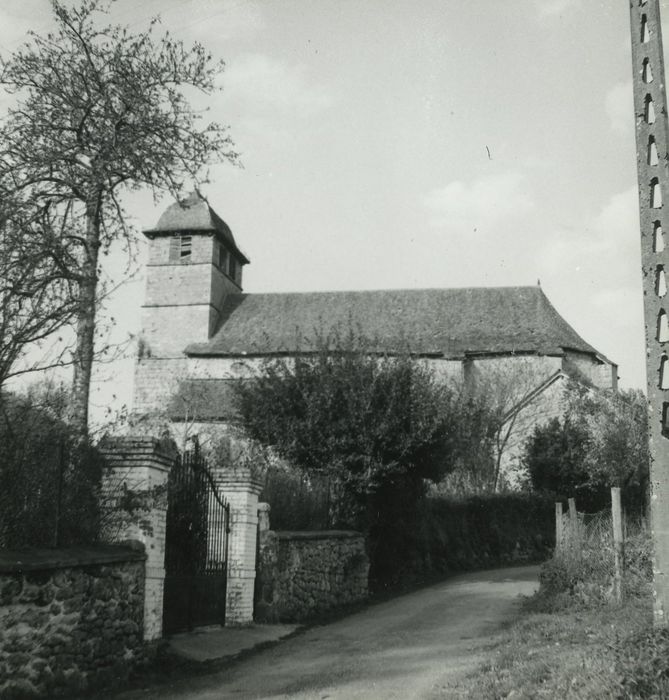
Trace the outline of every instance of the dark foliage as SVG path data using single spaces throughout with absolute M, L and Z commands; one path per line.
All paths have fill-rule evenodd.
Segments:
M 562 421 L 555 418 L 545 425 L 536 427 L 526 447 L 525 461 L 533 488 L 540 492 L 578 496 L 579 507 L 583 510 L 598 511 L 607 505 L 607 495 L 606 488 L 599 485 L 594 486 L 590 484 L 586 463 L 589 436 L 586 430 L 568 420 Z
M 309 476 L 297 470 L 275 468 L 267 471 L 263 490 L 260 495 L 260 501 L 270 504 L 270 522 L 273 530 L 324 530 L 336 528 L 340 525 L 331 514 L 331 505 L 334 498 L 333 489 L 328 475 L 315 475 Z
M 398 543 L 417 520 L 426 480 L 437 480 L 454 467 L 458 416 L 455 396 L 423 363 L 404 351 L 382 356 L 368 350 L 376 344 L 350 329 L 344 333 L 336 331 L 326 336 L 316 336 L 317 353 L 290 358 L 268 359 L 255 379 L 237 385 L 239 413 L 247 433 L 305 475 L 308 480 L 327 478 L 329 485 L 328 521 L 332 525 L 361 530 L 367 534 L 371 566 L 370 580 L 386 580 L 393 572 Z
M 392 540 L 381 540 L 377 554 L 377 575 L 371 582 L 376 589 L 391 587 L 424 580 L 443 574 L 507 564 L 542 561 L 549 555 L 554 543 L 554 504 L 551 498 L 528 494 L 491 494 L 458 499 L 431 496 L 423 499 L 411 518 L 398 521 L 392 532 Z
M 616 394 L 590 394 L 573 390 L 569 408 L 562 420 L 555 418 L 545 425 L 537 426 L 526 445 L 524 460 L 533 489 L 543 493 L 552 494 L 557 498 L 575 497 L 579 511 L 593 513 L 610 507 L 610 487 L 620 486 L 623 505 L 628 513 L 642 514 L 645 510 L 648 470 L 647 433 L 645 403 L 635 392 Z
M 268 360 L 256 378 L 238 385 L 239 412 L 244 426 L 251 437 L 272 448 L 276 454 L 311 478 L 326 474 L 330 481 L 333 497 L 330 504 L 331 522 L 367 531 L 373 543 L 382 539 L 379 534 L 387 523 L 396 521 L 405 511 L 415 509 L 425 479 L 438 480 L 453 464 L 455 405 L 453 395 L 444 385 L 437 382 L 429 368 L 405 352 L 390 356 L 378 356 L 367 349 L 374 344 L 351 330 L 317 338 L 318 353 L 290 359 L 283 358 Z
M 65 393 L 57 391 L 49 395 L 20 397 L 4 394 L 0 395 L 0 547 L 7 548 L 64 546 L 91 543 L 97 539 L 99 523 L 99 486 L 103 463 L 95 448 L 74 441 L 61 417 L 64 413 Z

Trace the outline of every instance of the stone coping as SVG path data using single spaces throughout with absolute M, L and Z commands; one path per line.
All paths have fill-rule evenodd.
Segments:
M 269 532 L 275 535 L 278 539 L 285 540 L 308 540 L 331 539 L 342 539 L 363 538 L 364 536 L 361 532 L 353 531 L 335 530 L 313 531 L 274 531 L 270 530 Z
M 129 561 L 146 561 L 146 554 L 142 545 L 133 543 L 126 545 L 110 545 L 106 544 L 52 549 L 43 548 L 10 550 L 6 549 L 0 549 L 0 573 L 19 573 L 27 571 L 36 571 L 122 562 Z

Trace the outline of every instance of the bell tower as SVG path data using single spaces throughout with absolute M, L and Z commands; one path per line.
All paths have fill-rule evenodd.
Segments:
M 141 358 L 163 359 L 184 357 L 183 350 L 189 343 L 206 342 L 216 330 L 223 301 L 229 295 L 242 293 L 242 267 L 250 262 L 237 245 L 230 229 L 197 191 L 183 201 L 172 204 L 160 217 L 156 226 L 143 232 L 149 242 L 145 298 L 142 310 L 142 337 Z

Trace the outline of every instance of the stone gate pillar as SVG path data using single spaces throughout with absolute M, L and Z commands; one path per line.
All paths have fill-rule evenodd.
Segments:
M 262 486 L 261 480 L 246 467 L 227 467 L 215 471 L 214 477 L 220 492 L 224 494 L 230 507 L 230 529 L 228 545 L 228 565 L 225 626 L 239 626 L 253 623 L 254 587 L 256 572 L 257 536 L 258 522 L 258 499 Z
M 138 540 L 144 544 L 147 557 L 145 575 L 144 622 L 144 641 L 153 641 L 162 637 L 163 595 L 165 572 L 165 540 L 167 501 L 167 479 L 177 454 L 176 447 L 171 440 L 160 440 L 154 437 L 106 437 L 99 446 L 106 463 L 102 486 L 102 506 L 103 532 L 108 541 Z M 130 512 L 124 506 L 132 504 Z

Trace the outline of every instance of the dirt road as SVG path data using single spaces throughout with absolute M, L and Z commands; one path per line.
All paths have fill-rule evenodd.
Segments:
M 446 697 L 442 687 L 456 676 L 469 670 L 485 658 L 484 648 L 505 622 L 513 618 L 521 595 L 530 595 L 537 587 L 538 567 L 521 567 L 466 574 L 377 605 L 328 625 L 316 627 L 247 658 L 215 674 L 176 682 L 159 688 L 118 694 L 117 699 L 169 700 L 179 698 L 194 700 L 215 700 L 221 698 L 284 698 L 330 700 L 378 700 Z

